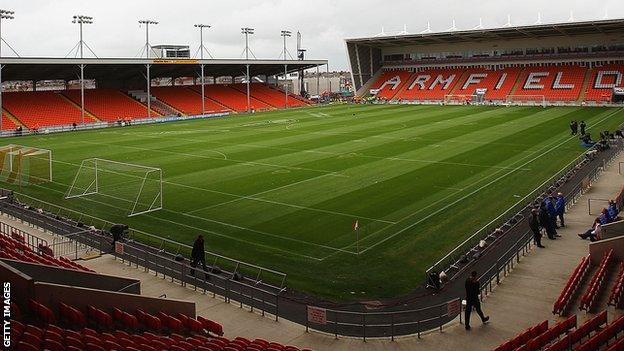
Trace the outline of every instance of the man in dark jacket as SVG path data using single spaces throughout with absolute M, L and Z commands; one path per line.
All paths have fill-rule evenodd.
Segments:
M 548 238 L 552 240 L 556 239 L 556 232 L 551 219 L 546 208 L 546 205 L 543 201 L 540 206 L 538 217 L 540 226 L 544 228 L 546 231 Z
M 585 133 L 586 131 L 586 125 L 584 121 L 581 121 L 580 126 L 580 134 L 583 135 L 587 133 Z
M 111 226 L 110 233 L 112 234 L 113 238 L 111 251 L 114 251 L 115 249 L 116 242 L 121 240 L 122 238 L 124 233 L 129 229 L 128 225 L 122 224 L 115 224 Z
M 544 247 L 541 242 L 542 235 L 540 229 L 538 215 L 539 210 L 535 208 L 531 211 L 531 215 L 529 218 L 529 226 L 533 234 L 533 237 L 534 241 L 539 248 L 544 248 Z
M 470 277 L 465 281 L 466 298 L 465 321 L 465 329 L 470 331 L 470 316 L 473 308 L 474 308 L 484 324 L 489 321 L 489 316 L 485 316 L 482 311 L 479 297 L 480 293 L 480 284 L 477 278 L 477 271 L 472 271 Z
M 205 278 L 207 279 L 209 278 L 205 261 L 205 255 L 204 240 L 202 235 L 198 235 L 198 236 L 194 242 L 191 254 L 191 266 L 190 275 L 195 277 L 195 266 L 196 268 L 200 262 L 205 273 Z

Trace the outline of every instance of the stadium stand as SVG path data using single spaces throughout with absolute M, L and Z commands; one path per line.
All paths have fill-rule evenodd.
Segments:
M 151 94 L 163 102 L 169 105 L 187 115 L 198 115 L 202 113 L 201 96 L 196 91 L 184 86 L 173 86 L 169 87 L 153 87 L 151 90 Z M 204 106 L 207 113 L 221 112 L 228 111 L 228 109 L 212 100 L 211 100 L 209 96 L 205 96 Z
M 507 96 L 510 95 L 515 83 L 517 80 L 521 70 L 520 68 L 506 68 L 500 70 L 478 69 L 468 69 L 463 75 L 452 94 L 457 95 L 470 95 L 474 94 L 476 89 L 486 89 L 485 100 L 498 101 L 505 101 Z
M 243 112 L 247 110 L 247 95 L 235 89 L 228 85 L 222 84 L 211 84 L 204 86 L 206 96 L 208 96 L 220 104 L 228 108 L 237 112 Z M 251 108 L 256 111 L 273 109 L 273 107 L 252 97 L 250 101 Z M 190 88 L 197 92 L 201 92 L 201 86 L 195 85 Z
M 590 263 L 589 256 L 582 258 L 580 262 L 575 269 L 568 280 L 561 293 L 555 302 L 553 308 L 553 314 L 563 314 L 570 303 L 573 296 L 582 283 L 583 280 L 588 271 Z
M 556 341 L 552 343 L 543 350 L 548 351 L 560 351 L 569 350 L 574 345 L 581 343 L 588 336 L 600 330 L 601 326 L 607 324 L 607 311 L 603 311 L 587 321 L 566 335 L 560 338 Z
M 593 68 L 587 87 L 585 95 L 585 101 L 603 102 L 611 100 L 613 89 L 615 87 L 624 87 L 624 65 L 605 65 L 594 69 Z
M 2 115 L 2 130 L 14 130 L 17 126 L 8 116 L 3 110 Z
M 584 294 L 581 299 L 580 309 L 589 311 L 592 307 L 600 290 L 603 286 L 605 282 L 605 278 L 608 266 L 611 261 L 613 257 L 613 248 L 604 254 L 597 271 L 596 271 L 589 284 Z
M 624 262 L 620 262 L 620 269 L 618 275 L 610 293 L 609 300 L 608 304 L 612 306 L 619 307 L 619 308 L 623 307 L 624 298 L 623 300 L 624 292 Z
M 285 103 L 285 93 L 271 88 L 262 83 L 254 83 L 250 85 L 250 93 L 252 97 L 275 108 L 279 108 L 284 107 Z M 298 99 L 291 98 L 289 93 L 288 107 L 297 107 L 304 106 L 307 105 Z M 234 84 L 230 86 L 241 92 L 246 94 L 246 84 Z
M 548 321 L 546 320 L 538 324 L 525 330 L 511 339 L 497 347 L 492 351 L 508 351 L 515 350 L 524 346 L 528 341 L 541 335 L 548 330 Z
M 45 91 L 30 92 L 9 92 L 3 93 L 3 103 L 4 108 L 28 128 L 58 125 L 68 125 L 81 122 L 81 114 L 79 109 L 63 95 L 57 92 Z M 95 122 L 95 120 L 89 116 L 85 115 L 85 122 Z
M 407 100 L 430 101 L 440 101 L 453 90 L 455 86 L 460 79 L 465 69 L 430 69 L 414 73 L 400 91 L 396 95 L 396 99 Z
M 126 119 L 145 118 L 147 115 L 146 107 L 122 92 L 114 89 L 87 89 L 85 92 L 85 110 L 94 115 L 99 119 L 105 121 L 113 122 L 119 119 Z M 67 97 L 80 106 L 81 100 L 80 91 L 74 89 L 63 91 L 62 94 Z
M 409 80 L 411 76 L 410 72 L 406 70 L 391 70 L 383 72 L 381 76 L 371 85 L 371 89 L 377 89 L 380 91 L 376 94 L 380 98 L 387 99 L 389 100 L 395 97 L 395 96 L 405 85 Z
M 58 267 L 62 267 L 68 269 L 92 272 L 94 271 L 63 257 L 55 258 L 52 252 L 47 247 L 47 243 L 41 245 L 37 248 L 32 247 L 27 244 L 24 237 L 17 233 L 13 233 L 11 237 L 4 234 L 0 236 L 0 258 L 6 258 L 24 262 L 28 262 L 51 266 Z
M 567 65 L 565 66 L 547 66 L 527 67 L 519 74 L 519 85 L 513 95 L 520 96 L 543 95 L 547 101 L 568 102 L 576 101 L 579 97 L 585 78 L 586 68 L 574 65 Z

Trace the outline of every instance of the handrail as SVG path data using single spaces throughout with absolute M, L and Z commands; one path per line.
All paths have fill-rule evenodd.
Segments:
M 465 253 L 474 246 L 487 235 L 483 235 L 484 232 L 489 232 L 493 224 L 504 218 L 510 217 L 512 213 L 519 211 L 527 207 L 526 200 L 535 197 L 544 192 L 543 187 L 555 180 L 560 179 L 585 161 L 586 155 L 583 153 L 574 159 L 552 176 L 543 182 L 532 191 L 519 200 L 498 216 L 485 225 L 470 236 L 425 271 L 427 275 L 433 271 L 439 269 L 443 266 L 448 267 L 450 263 L 454 263 L 456 257 Z M 565 200 L 569 200 L 569 195 Z
M 75 215 L 79 215 L 77 222 L 85 222 L 85 217 L 92 220 L 89 225 L 94 225 L 94 220 L 100 222 L 100 225 L 94 226 L 98 229 L 104 230 L 114 224 L 114 223 L 107 220 L 83 213 L 79 211 L 64 207 L 41 200 L 25 194 L 13 191 L 16 198 L 25 198 L 35 202 L 47 206 L 40 206 L 57 209 L 59 211 L 47 211 L 62 216 L 64 211 Z M 284 289 L 286 282 L 287 274 L 276 270 L 264 267 L 232 258 L 210 251 L 206 251 L 206 255 L 213 258 L 224 260 L 235 266 L 240 266 L 268 273 L 275 275 L 280 282 L 279 288 Z M 166 244 L 177 248 L 177 254 L 183 248 L 192 249 L 192 246 L 153 234 L 136 229 L 130 229 L 129 242 L 135 241 L 140 242 L 140 239 L 135 238 L 135 234 L 146 237 L 160 243 L 160 249 L 164 249 Z M 64 215 L 69 218 L 76 217 L 65 214 Z M 32 206 L 38 207 L 31 203 Z

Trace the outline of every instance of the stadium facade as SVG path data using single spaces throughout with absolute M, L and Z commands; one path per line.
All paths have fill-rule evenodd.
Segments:
M 569 104 L 613 102 L 615 88 L 621 88 L 624 69 L 624 19 L 607 20 L 523 26 L 510 26 L 492 29 L 457 30 L 438 33 L 411 34 L 348 39 L 346 43 L 354 84 L 360 97 L 374 95 L 385 100 L 402 101 L 441 101 L 456 95 L 460 101 L 474 101 L 475 92 L 484 94 L 483 100 L 501 101 L 510 99 L 518 101 L 537 100 Z M 622 91 L 616 90 L 616 95 Z

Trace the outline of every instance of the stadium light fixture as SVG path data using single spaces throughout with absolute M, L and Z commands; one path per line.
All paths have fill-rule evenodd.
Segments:
M 205 114 L 205 81 L 204 64 L 202 60 L 200 65 L 201 85 L 201 104 L 202 114 Z M 201 24 L 195 24 L 194 27 L 199 28 L 200 32 L 200 45 L 199 49 L 200 53 L 200 59 L 203 60 L 203 55 L 205 50 L 211 58 L 213 58 L 209 51 L 205 48 L 203 40 L 203 28 L 211 28 L 211 25 Z
M 145 50 L 146 58 L 149 58 L 149 51 L 153 49 L 149 43 L 149 26 L 152 25 L 156 25 L 160 22 L 149 19 L 141 19 L 143 20 L 138 20 L 139 25 L 145 25 L 146 29 L 146 37 Z
M 287 50 L 286 41 L 287 37 L 291 37 L 292 33 L 292 32 L 287 30 L 283 30 L 281 31 L 281 35 L 283 38 L 283 57 L 284 61 L 288 60 L 287 59 Z M 288 96 L 287 75 L 287 64 L 285 63 L 284 66 L 284 81 L 285 103 L 285 108 L 288 108 Z
M 245 60 L 249 60 L 250 49 L 249 46 L 249 41 L 248 39 L 249 35 L 253 35 L 255 31 L 253 28 L 243 27 L 240 32 L 245 35 Z M 250 67 L 249 63 L 246 63 L 246 76 L 247 84 L 246 82 L 247 92 L 247 112 L 251 112 L 250 87 Z M 255 57 L 253 53 L 250 54 Z
M 209 51 L 205 48 L 203 38 L 203 29 L 206 28 L 211 28 L 211 25 L 203 24 L 195 24 L 194 26 L 195 28 L 199 28 L 200 34 L 200 45 L 199 49 L 200 55 L 200 59 L 203 59 L 204 50 L 210 57 L 211 58 L 213 58 Z
M 10 49 L 19 57 L 19 56 L 15 51 L 2 37 L 1 30 L 1 26 L 2 20 L 7 19 L 14 19 L 14 11 L 8 10 L 0 9 L 0 57 L 2 57 L 1 52 L 1 48 L 2 42 L 5 42 Z M 2 67 L 0 64 L 0 110 L 2 110 L 2 88 L 1 71 Z M 0 130 L 2 130 L 2 118 L 0 118 Z
M 84 15 L 74 15 L 73 18 L 72 23 L 79 25 L 79 40 L 78 44 L 77 44 L 81 60 L 84 58 L 83 53 L 84 45 L 90 50 L 93 55 L 97 57 L 91 48 L 84 42 L 83 37 L 83 24 L 93 24 L 93 17 Z M 81 105 L 81 123 L 84 124 L 85 123 L 84 92 L 84 64 L 82 61 L 80 65 Z

